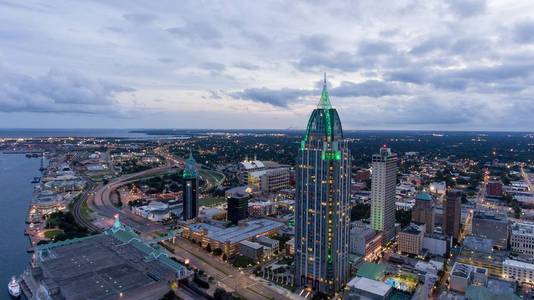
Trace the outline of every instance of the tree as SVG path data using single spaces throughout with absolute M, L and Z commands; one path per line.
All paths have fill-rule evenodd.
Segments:
M 208 242 L 206 249 L 206 251 L 211 252 L 212 252 L 211 246 Z
M 401 224 L 401 227 L 404 227 L 410 224 L 411 220 L 411 211 L 409 210 L 396 210 L 395 217 L 396 222 L 397 222 Z
M 222 255 L 223 252 L 222 249 L 218 248 L 215 248 L 212 253 L 216 256 L 218 256 Z

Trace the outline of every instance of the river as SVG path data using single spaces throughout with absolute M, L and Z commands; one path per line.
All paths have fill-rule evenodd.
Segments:
M 2 154 L 0 151 L 0 299 L 10 299 L 7 289 L 7 284 L 13 275 L 20 275 L 30 261 L 31 256 L 26 251 L 29 246 L 29 241 L 28 237 L 24 235 L 26 214 L 32 196 L 33 186 L 31 182 L 34 176 L 39 176 L 40 159 L 34 158 L 26 158 L 24 154 Z

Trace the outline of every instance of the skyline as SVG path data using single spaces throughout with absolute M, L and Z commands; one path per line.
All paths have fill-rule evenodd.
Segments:
M 34 1 L 22 4 L 15 1 L 2 1 L 0 14 L 6 25 L 0 33 L 0 128 L 81 128 L 302 129 L 320 94 L 323 72 L 327 73 L 330 94 L 347 130 L 528 131 L 534 124 L 529 115 L 534 108 L 532 101 L 534 76 L 530 62 L 534 55 L 534 19 L 528 15 L 534 4 L 523 0 L 509 4 L 504 1 L 450 1 L 443 2 L 407 1 L 391 4 L 386 1 L 295 3 L 274 2 L 264 3 L 239 2 L 227 8 L 219 4 L 189 2 L 177 3 L 85 2 L 73 4 Z

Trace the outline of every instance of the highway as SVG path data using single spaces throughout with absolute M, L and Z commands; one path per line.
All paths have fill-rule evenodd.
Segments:
M 529 191 L 534 191 L 529 175 L 524 171 L 524 167 L 525 166 L 521 165 L 521 172 L 522 176 L 527 184 L 528 184 Z
M 275 288 L 264 284 L 262 280 L 254 280 L 248 272 L 241 271 L 213 256 L 198 246 L 185 239 L 177 236 L 174 244 L 168 242 L 166 245 L 173 248 L 178 258 L 182 259 L 184 258 L 189 259 L 191 265 L 203 270 L 209 275 L 214 277 L 215 281 L 220 282 L 226 289 L 230 288 L 244 298 L 252 300 L 256 299 L 260 300 L 273 299 L 279 300 L 284 299 L 291 299 L 296 298 L 292 294 L 284 290 Z

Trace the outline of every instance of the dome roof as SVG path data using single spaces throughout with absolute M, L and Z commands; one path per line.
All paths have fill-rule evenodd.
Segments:
M 433 199 L 431 195 L 429 193 L 425 192 L 420 192 L 422 193 L 417 194 L 416 198 L 415 198 L 416 200 L 427 201 L 432 201 Z

